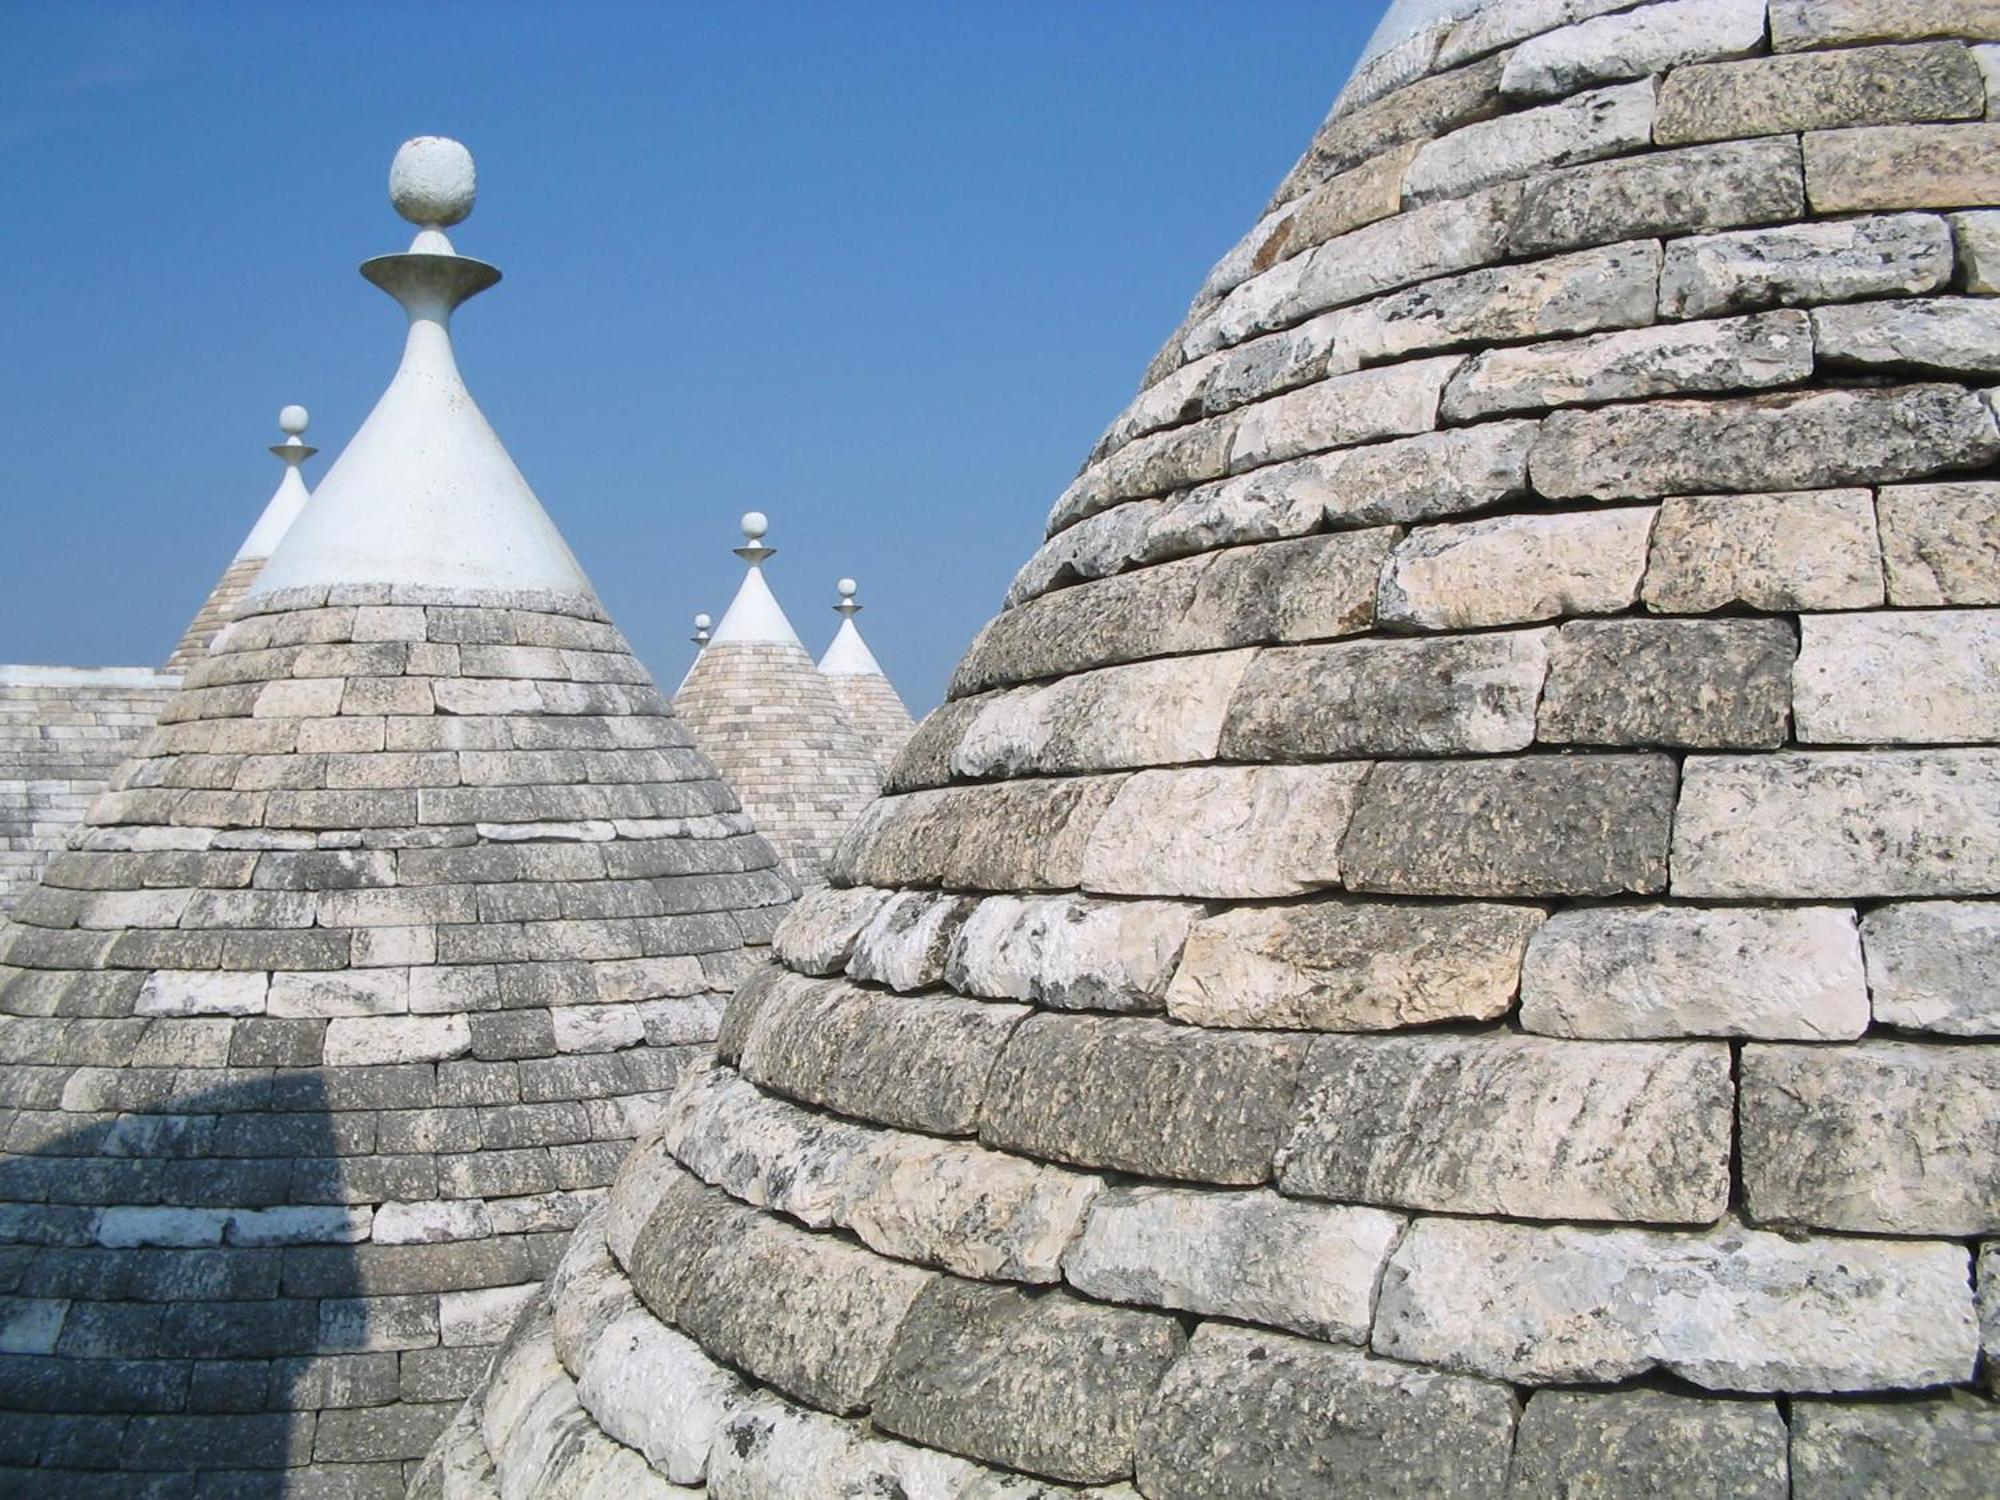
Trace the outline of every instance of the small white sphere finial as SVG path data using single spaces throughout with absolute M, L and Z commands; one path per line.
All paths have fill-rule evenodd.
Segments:
M 740 522 L 742 533 L 753 543 L 761 540 L 768 530 L 768 520 L 764 513 L 750 510 L 743 515 Z
M 291 404 L 282 408 L 278 418 L 278 423 L 282 431 L 290 438 L 300 437 L 309 427 L 309 411 L 301 405 Z
M 706 630 L 712 627 L 712 617 L 705 612 L 694 615 L 694 624 L 697 630 Z
M 850 619 L 863 608 L 854 598 L 859 588 L 855 579 L 847 577 L 842 577 L 836 581 L 836 590 L 839 597 L 838 601 L 832 608 L 846 618 Z
M 853 578 L 842 578 L 836 581 L 836 591 L 843 599 L 850 599 L 858 592 L 858 584 Z
M 407 220 L 425 228 L 442 228 L 461 223 L 472 211 L 476 197 L 477 180 L 473 158 L 465 146 L 451 138 L 422 136 L 406 141 L 398 150 L 390 168 L 389 184 L 391 201 L 399 214 Z

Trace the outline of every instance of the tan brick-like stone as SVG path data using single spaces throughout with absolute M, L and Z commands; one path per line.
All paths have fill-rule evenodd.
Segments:
M 1590 19 L 1528 38 L 1508 58 L 1501 84 L 1507 94 L 1537 96 L 1565 93 L 1592 83 L 1664 72 L 1676 65 L 1700 59 L 1738 56 L 1758 48 L 1763 41 L 1765 18 L 1762 0 L 1668 0 Z
M 2000 740 L 2000 611 L 1950 610 L 1802 616 L 1801 651 L 1794 672 L 1794 709 L 1799 740 L 1822 744 L 1928 744 Z
M 1786 132 L 1983 118 L 1987 105 L 1984 79 L 1968 48 L 1955 42 L 1783 55 L 1675 69 L 1661 88 L 1655 138 L 1664 145 L 1724 140 Z
M 2000 41 L 2000 20 L 1987 0 L 1773 0 L 1769 9 L 1772 46 L 1781 51 L 1859 43 L 1913 40 L 1938 37 L 1960 37 L 1971 40 Z
M 1662 614 L 1702 613 L 1739 606 L 1774 613 L 1813 609 L 1859 609 L 1881 604 L 1885 596 L 1876 509 L 1867 490 L 1850 490 L 1731 496 L 1673 497 L 1664 501 L 1654 528 L 1641 595 L 1647 607 Z
M 1877 502 L 1890 603 L 1900 606 L 2000 604 L 2000 485 L 1984 481 L 1927 485 L 1892 486 L 1881 489 Z
M 1803 140 L 1807 190 L 1815 213 L 1833 213 L 1875 209 L 1976 208 L 2000 202 L 2000 124 L 1971 123 L 1877 127 L 1807 133 Z
M 1382 575 L 1377 610 L 1383 623 L 1405 628 L 1457 630 L 1551 619 L 1570 615 L 1615 613 L 1630 607 L 1637 597 L 1655 512 L 1650 507 L 1555 515 L 1522 515 L 1420 528 L 1398 545 Z
M 1508 113 L 1492 120 L 1468 125 L 1421 148 L 1408 170 L 1404 183 L 1406 195 L 1415 202 L 1464 193 L 1531 172 L 1620 155 L 1650 144 L 1654 117 L 1654 84 L 1649 80 L 1579 94 L 1540 108 Z

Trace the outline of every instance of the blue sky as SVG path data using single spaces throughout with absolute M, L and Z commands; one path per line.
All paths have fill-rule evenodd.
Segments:
M 0 0 L 0 609 L 0 661 L 126 664 L 161 660 L 273 487 L 277 407 L 308 404 L 322 472 L 386 384 L 400 346 L 400 315 L 353 268 L 408 241 L 383 185 L 394 146 L 417 132 L 458 135 L 480 160 L 481 202 L 454 240 L 508 277 L 458 317 L 459 356 L 473 390 L 641 655 L 670 690 L 689 660 L 689 616 L 724 608 L 737 580 L 735 517 L 749 507 L 770 513 L 774 587 L 815 652 L 832 636 L 835 576 L 861 579 L 864 632 L 918 713 L 937 702 L 953 664 L 1037 542 L 1046 509 L 1181 314 L 1207 268 L 1248 226 L 1331 102 L 1379 13 L 1372 0 L 1017 0 L 844 3 L 113 5 Z

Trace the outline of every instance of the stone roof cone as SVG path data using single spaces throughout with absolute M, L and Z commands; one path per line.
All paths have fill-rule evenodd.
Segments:
M 741 521 L 747 544 L 734 550 L 748 565 L 738 592 L 704 644 L 697 629 L 698 654 L 675 698 L 676 708 L 701 748 L 735 787 L 758 830 L 771 840 L 802 887 L 816 886 L 839 839 L 880 790 L 881 773 L 870 747 L 846 718 L 827 678 L 819 673 L 764 576 L 763 565 L 777 550 L 762 543 L 769 523 L 761 512 L 748 512 Z
M 0 935 L 0 1266 L 1 1493 L 155 1495 L 393 1494 L 472 1382 L 690 1056 L 712 1038 L 723 999 L 761 952 L 791 893 L 774 856 L 648 679 L 458 377 L 447 330 L 450 310 L 499 274 L 454 252 L 443 231 L 472 208 L 473 163 L 457 143 L 425 137 L 399 151 L 390 182 L 398 207 L 422 226 L 412 249 L 363 268 L 409 310 L 408 346 L 394 381 L 151 733 Z
M 825 678 L 845 716 L 872 752 L 885 777 L 916 727 L 907 708 L 860 633 L 854 617 L 865 607 L 856 600 L 858 586 L 852 578 L 841 578 L 835 587 L 840 601 L 833 607 L 843 620 L 817 666 Z
M 419 1494 L 581 1496 L 606 1475 L 647 1494 L 1242 1497 L 1991 1495 L 2000 1463 L 1993 1385 L 2000 1290 L 2000 581 L 1995 268 L 2000 135 L 1971 43 L 2000 40 L 1990 7 L 1835 0 L 1500 0 L 1402 9 L 1252 234 L 1226 256 L 1052 515 L 1047 537 L 838 856 L 729 1006 L 715 1064 L 689 1076 L 463 1417 Z
M 165 666 L 168 673 L 183 674 L 207 650 L 217 632 L 226 624 L 282 538 L 305 507 L 309 494 L 301 472 L 302 463 L 319 451 L 302 440 L 309 423 L 307 408 L 294 404 L 282 408 L 278 421 L 286 439 L 269 450 L 285 464 L 279 484 L 223 574 L 202 605 Z

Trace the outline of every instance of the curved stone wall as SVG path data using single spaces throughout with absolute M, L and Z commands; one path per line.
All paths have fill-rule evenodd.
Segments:
M 1051 516 L 1048 536 L 836 860 L 728 1009 L 715 1063 L 687 1077 L 563 1269 L 419 1494 L 584 1494 L 610 1472 L 732 1500 L 838 1496 L 1876 1496 L 1995 1494 L 2000 1036 L 2000 428 L 2000 123 L 1989 123 L 2000 12 L 1969 0 L 1497 0 L 1371 59 L 1252 233 L 1223 260 Z

